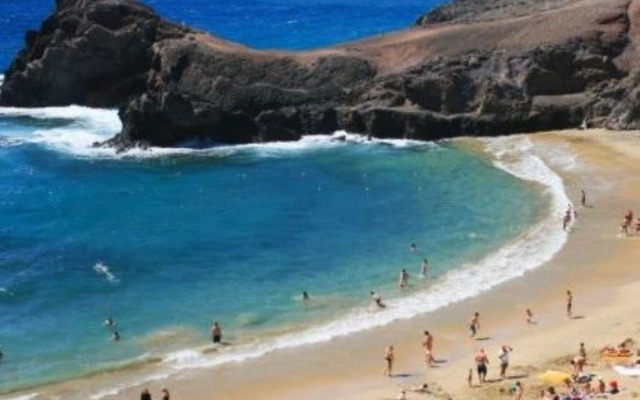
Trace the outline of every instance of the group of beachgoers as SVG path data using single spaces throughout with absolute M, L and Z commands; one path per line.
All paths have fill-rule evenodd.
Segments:
M 585 373 L 584 369 L 587 365 L 587 351 L 584 343 L 579 343 L 578 354 L 570 359 L 571 373 L 566 375 L 562 382 L 566 389 L 558 390 L 554 387 L 550 386 L 540 392 L 540 399 L 545 400 L 590 400 L 594 395 L 614 394 L 619 392 L 618 382 L 614 379 L 606 384 L 603 379 L 592 374 Z M 473 359 L 478 386 L 489 382 L 487 378 L 489 362 L 489 356 L 483 347 L 474 352 Z M 507 374 L 510 361 L 510 354 L 514 349 L 511 345 L 503 344 L 496 353 L 499 364 L 499 380 L 503 381 L 510 378 Z M 629 347 L 634 342 L 630 339 L 629 339 L 615 347 L 607 346 L 600 350 L 600 357 L 628 357 L 633 354 Z M 434 338 L 430 331 L 425 330 L 422 345 L 425 363 L 430 367 L 437 362 L 434 356 Z M 385 348 L 384 358 L 385 362 L 383 376 L 392 377 L 395 358 L 393 343 Z M 473 312 L 468 324 L 469 336 L 473 340 L 480 329 L 480 312 Z M 522 400 L 526 389 L 519 379 L 508 391 L 514 400 Z M 397 400 L 407 400 L 407 391 L 417 391 L 423 393 L 429 393 L 428 383 L 409 389 L 402 388 Z M 565 308 L 567 318 L 573 319 L 573 295 L 571 290 L 567 290 Z M 474 387 L 474 368 L 469 368 L 467 378 L 468 387 Z M 534 324 L 532 309 L 526 308 L 525 315 L 527 324 Z M 640 351 L 638 351 L 639 358 L 635 365 L 640 365 Z
M 146 389 L 143 389 L 140 395 L 140 400 L 152 400 L 153 398 L 148 388 L 144 388 Z M 170 400 L 170 393 L 167 388 L 163 388 L 162 390 L 161 388 L 161 400 Z

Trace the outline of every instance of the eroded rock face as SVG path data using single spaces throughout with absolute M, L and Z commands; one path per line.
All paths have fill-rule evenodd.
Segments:
M 459 25 L 466 35 L 484 35 L 477 50 L 454 51 L 449 47 L 439 56 L 430 49 L 457 36 L 445 24 L 441 38 L 436 24 L 416 47 L 415 31 L 409 32 L 410 40 L 397 40 L 391 44 L 382 39 L 363 44 L 361 49 L 344 47 L 304 53 L 268 52 L 252 50 L 163 20 L 150 9 L 133 0 L 58 0 L 56 13 L 43 22 L 40 30 L 27 32 L 26 45 L 7 71 L 0 95 L 1 104 L 25 107 L 77 104 L 101 107 L 119 107 L 124 131 L 107 143 L 123 148 L 139 143 L 171 147 L 185 142 L 234 143 L 298 139 L 302 134 L 330 133 L 339 129 L 376 136 L 430 140 L 461 135 L 489 135 L 575 127 L 584 123 L 623 129 L 640 127 L 640 78 L 616 60 L 626 53 L 625 65 L 634 64 L 628 49 L 636 46 L 631 27 L 636 17 L 624 0 L 589 1 L 595 12 L 583 12 L 591 25 L 577 36 L 561 31 L 554 42 L 548 34 L 540 44 L 527 37 L 521 48 L 513 45 L 513 37 L 524 24 L 537 24 L 537 16 L 493 28 L 486 25 Z M 472 7 L 517 6 L 516 0 L 458 0 L 440 10 L 449 13 L 446 21 L 464 20 Z M 509 49 L 496 47 L 502 37 L 484 37 L 506 30 L 511 33 Z M 562 26 L 562 19 L 573 13 L 545 15 L 548 26 Z M 421 48 L 431 51 L 427 57 L 409 53 Z M 399 56 L 412 62 L 394 66 L 393 61 Z M 553 2 L 558 7 L 579 0 Z M 548 23 L 554 17 L 559 23 Z
M 56 13 L 44 21 L 39 31 L 27 31 L 26 36 L 26 46 L 19 54 L 5 73 L 5 78 L 0 97 L 1 103 L 22 107 L 47 106 L 78 104 L 100 107 L 117 107 L 133 95 L 146 91 L 146 74 L 149 68 L 152 54 L 149 48 L 159 39 L 182 35 L 188 30 L 162 21 L 152 10 L 136 2 L 121 0 L 82 1 L 58 0 Z

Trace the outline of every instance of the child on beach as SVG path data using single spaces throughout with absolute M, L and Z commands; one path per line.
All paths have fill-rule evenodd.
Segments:
M 514 399 L 519 400 L 523 399 L 522 398 L 524 393 L 524 389 L 520 381 L 516 381 L 513 388 L 511 389 Z
M 385 368 L 383 374 L 385 376 L 391 377 L 392 376 L 392 372 L 394 359 L 394 349 L 393 345 L 390 345 L 386 348 L 384 360 L 385 358 Z
M 473 339 L 477 332 L 480 328 L 479 317 L 479 313 L 475 312 L 469 323 L 470 335 Z

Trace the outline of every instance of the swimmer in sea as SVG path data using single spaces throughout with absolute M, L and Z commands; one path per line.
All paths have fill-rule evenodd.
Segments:
M 117 342 L 119 342 L 121 339 L 121 337 L 118 331 L 116 330 L 115 330 L 112 335 L 112 341 Z
M 308 295 L 307 291 L 303 291 L 302 294 L 302 301 L 304 302 L 308 302 L 306 301 L 310 300 L 310 296 Z
M 381 296 L 377 295 L 375 292 L 371 291 L 370 294 L 373 300 L 375 305 L 379 308 L 386 308 L 386 306 L 382 301 L 382 300 Z
M 113 318 L 112 317 L 108 317 L 104 322 L 104 326 L 105 325 L 110 328 L 115 328 L 116 326 L 116 324 Z
M 2 349 L 1 347 L 0 349 L 0 360 L 2 360 L 4 356 Z
M 414 243 L 412 243 L 410 247 L 411 252 L 414 253 L 418 250 L 416 249 L 418 249 L 416 244 Z

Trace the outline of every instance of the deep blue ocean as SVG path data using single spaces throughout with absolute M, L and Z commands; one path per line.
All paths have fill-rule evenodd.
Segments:
M 328 136 L 307 138 L 298 143 L 225 147 L 199 151 L 172 149 L 121 155 L 89 148 L 92 142 L 117 133 L 120 127 L 116 111 L 69 107 L 31 110 L 0 109 L 0 345 L 5 356 L 0 362 L 0 393 L 28 385 L 73 377 L 142 358 L 176 364 L 208 343 L 211 321 L 221 321 L 230 357 L 242 358 L 243 351 L 258 355 L 264 350 L 327 339 L 326 331 L 346 333 L 421 313 L 476 292 L 461 275 L 455 281 L 449 272 L 469 268 L 515 240 L 544 217 L 549 200 L 539 184 L 521 180 L 499 168 L 474 147 L 459 143 L 367 142 L 350 135 L 345 142 Z M 313 48 L 407 27 L 435 2 L 427 0 L 349 0 L 189 1 L 149 0 L 148 4 L 167 17 L 255 47 L 297 49 Z M 0 1 L 0 67 L 6 68 L 22 44 L 25 29 L 36 27 L 52 8 L 51 0 Z M 373 289 L 391 305 L 384 313 L 371 312 L 369 293 Z M 122 340 L 115 344 L 103 322 L 109 316 L 115 318 Z M 395 284 L 401 268 L 410 271 L 410 288 L 401 292 Z M 421 260 L 427 256 L 431 267 L 427 279 L 417 279 Z M 306 305 L 299 300 L 304 289 L 312 296 Z M 500 274 L 485 265 L 488 280 Z M 403 304 L 403 314 L 394 314 L 394 305 Z M 419 296 L 435 288 L 426 300 Z

